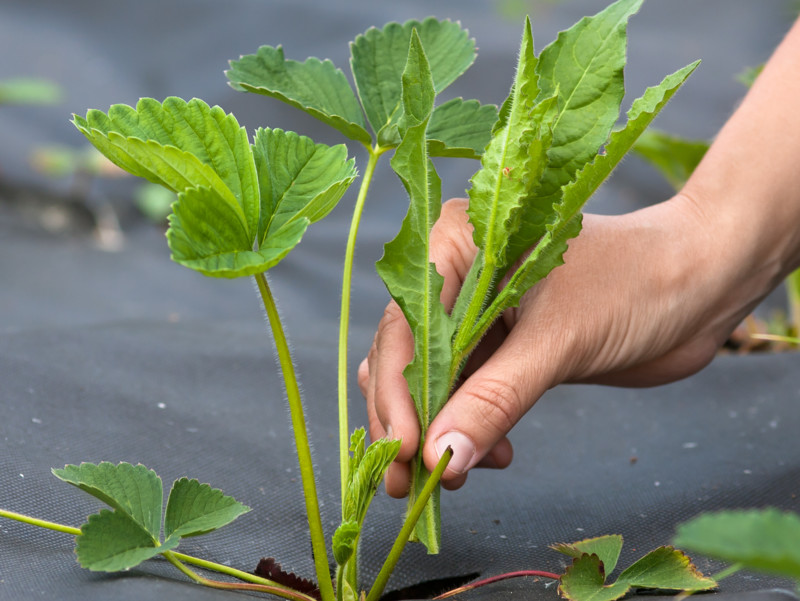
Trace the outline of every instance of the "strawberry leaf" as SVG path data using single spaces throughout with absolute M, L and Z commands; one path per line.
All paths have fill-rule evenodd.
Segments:
M 705 590 L 716 588 L 717 584 L 714 580 L 703 576 L 682 551 L 669 547 L 661 547 L 644 556 L 621 573 L 617 580 L 618 583 L 623 582 L 627 583 L 634 587 L 645 588 L 692 591 Z
M 372 28 L 351 42 L 351 66 L 359 95 L 369 122 L 381 145 L 396 146 L 399 140 L 396 129 L 403 113 L 402 76 L 409 53 L 409 42 L 412 30 L 416 29 L 426 53 L 436 94 L 441 92 L 471 66 L 475 59 L 475 42 L 459 24 L 448 20 L 440 21 L 434 18 L 428 18 L 423 21 L 408 21 L 404 24 L 390 23 L 380 29 Z
M 165 515 L 164 530 L 165 538 L 198 536 L 210 532 L 228 524 L 244 513 L 248 512 L 250 508 L 225 495 L 221 490 L 213 488 L 194 479 L 181 478 L 174 483 L 170 492 Z
M 604 567 L 605 574 L 611 574 L 616 566 L 623 544 L 623 537 L 619 535 L 608 535 L 587 539 L 572 543 L 562 543 L 550 546 L 552 549 L 575 558 L 579 558 L 584 554 L 593 554 L 597 555 Z
M 296 61 L 285 59 L 282 47 L 261 46 L 255 54 L 243 56 L 237 61 L 230 61 L 230 69 L 225 72 L 233 89 L 274 97 L 299 109 L 335 128 L 349 138 L 369 145 L 372 139 L 368 131 L 361 108 L 355 94 L 343 72 L 334 66 L 330 60 L 321 61 L 312 57 L 301 63 Z
M 605 570 L 602 562 L 597 555 L 584 553 L 579 557 L 574 558 L 573 563 L 561 577 L 559 588 L 561 596 L 572 601 L 613 601 L 620 598 L 630 590 L 631 585 L 620 581 L 610 585 L 605 585 Z
M 162 481 L 155 472 L 140 464 L 135 466 L 125 462 L 115 465 L 107 461 L 99 464 L 85 463 L 78 465 L 67 465 L 62 469 L 53 469 L 52 473 L 60 479 L 81 489 L 117 510 L 120 514 L 125 514 L 146 533 L 154 544 L 160 538 L 163 496 Z
M 800 515 L 772 508 L 763 510 L 731 511 L 704 514 L 678 527 L 675 544 L 708 556 L 730 562 L 740 563 L 747 568 L 788 577 L 800 581 Z
M 104 509 L 100 513 L 91 515 L 81 529 L 81 534 L 76 537 L 76 555 L 81 566 L 94 571 L 114 572 L 129 569 L 148 559 L 176 547 L 179 541 L 176 537 L 160 546 L 151 534 L 132 518 L 128 513 L 119 510 L 115 511 Z

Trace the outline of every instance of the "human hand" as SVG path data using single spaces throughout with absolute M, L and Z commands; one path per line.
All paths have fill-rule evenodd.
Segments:
M 471 467 L 506 467 L 512 460 L 512 449 L 506 435 L 547 389 L 561 382 L 590 382 L 627 386 L 648 386 L 669 382 L 691 374 L 706 365 L 729 334 L 760 297 L 730 267 L 730 255 L 723 252 L 724 236 L 709 237 L 706 217 L 690 197 L 678 196 L 670 201 L 620 217 L 585 216 L 582 234 L 571 242 L 564 263 L 524 296 L 519 307 L 507 311 L 472 354 L 459 386 L 428 429 L 423 450 L 425 465 L 431 470 L 448 444 L 454 448 L 454 456 L 441 482 L 448 489 L 462 486 Z M 371 437 L 389 436 L 403 440 L 399 456 L 386 475 L 386 489 L 391 496 L 404 496 L 409 485 L 410 463 L 419 445 L 420 433 L 414 406 L 401 372 L 413 357 L 413 337 L 399 307 L 391 302 L 381 320 L 370 353 L 359 369 L 359 383 L 367 402 Z M 432 259 L 445 280 L 441 301 L 451 306 L 476 252 L 462 199 L 446 203 L 432 234 Z

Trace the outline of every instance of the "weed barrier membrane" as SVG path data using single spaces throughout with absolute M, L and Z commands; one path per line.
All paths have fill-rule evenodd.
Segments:
M 283 389 L 260 303 L 250 281 L 214 281 L 170 263 L 162 230 L 122 212 L 123 247 L 117 253 L 101 249 L 90 232 L 53 236 L 11 208 L 18 193 L 3 189 L 0 218 L 0 507 L 78 527 L 100 504 L 50 475 L 51 468 L 84 461 L 140 462 L 161 474 L 166 486 L 183 475 L 209 483 L 254 509 L 231 525 L 202 539 L 184 541 L 180 551 L 249 571 L 266 555 L 304 577 L 314 576 L 300 484 Z M 615 532 L 625 538 L 619 568 L 672 539 L 676 525 L 706 510 L 771 506 L 800 510 L 800 355 L 720 356 L 703 372 L 676 384 L 644 390 L 565 385 L 549 392 L 511 434 L 515 463 L 503 472 L 475 472 L 461 491 L 443 494 L 443 553 L 428 557 L 420 546 L 407 547 L 387 591 L 442 579 L 447 589 L 471 579 L 524 569 L 562 571 L 567 559 L 547 546 Z M 348 2 L 228 2 L 148 1 L 99 12 L 90 0 L 71 2 L 9 0 L 0 7 L 0 36 L 18 50 L 0 58 L 1 75 L 24 69 L 67 82 L 68 107 L 1 113 L 3 173 L 29 184 L 32 177 L 18 161 L 30 137 L 81 141 L 65 122 L 67 113 L 148 96 L 201 96 L 234 112 L 244 124 L 282 126 L 334 143 L 333 133 L 317 134 L 314 123 L 266 99 L 233 94 L 224 84 L 225 61 L 262 45 L 283 43 L 292 59 L 327 55 L 346 68 L 346 42 L 369 26 L 430 14 L 425 2 L 365 9 Z M 665 112 L 660 127 L 686 135 L 709 137 L 722 124 L 742 92 L 732 75 L 764 59 L 791 22 L 784 3 L 650 1 L 631 24 L 629 90 L 640 91 L 658 75 L 700 57 L 705 63 Z M 292 345 L 304 394 L 328 539 L 339 522 L 335 371 L 341 258 L 351 202 L 347 198 L 326 221 L 312 227 L 298 249 L 269 275 Z M 3 519 L 0 523 L 0 599 L 216 600 L 234 597 L 188 582 L 163 560 L 152 560 L 122 575 L 83 571 L 75 561 L 72 537 Z M 362 224 L 353 291 L 351 373 L 366 351 L 387 296 L 372 268 L 384 242 L 393 237 L 407 208 L 402 188 L 384 164 Z M 437 3 L 437 16 L 459 18 L 478 39 L 479 60 L 456 93 L 493 103 L 507 92 L 522 19 L 507 21 L 487 6 Z M 670 195 L 654 175 L 632 160 L 600 192 L 588 211 L 621 212 Z M 374 577 L 400 526 L 405 504 L 380 493 L 371 507 L 364 532 L 364 583 Z M 796 600 L 787 581 L 741 571 L 721 582 L 720 594 L 733 601 Z M 600 2 L 570 1 L 533 14 L 538 49 L 581 15 L 596 12 Z M 555 584 L 529 578 L 506 581 L 461 595 L 461 599 L 556 599 Z M 473 165 L 443 161 L 444 196 L 462 194 Z M 351 377 L 351 427 L 367 423 L 355 377 Z M 97 183 L 87 204 L 124 192 L 126 185 Z M 698 569 L 712 575 L 724 566 L 693 556 Z M 431 587 L 407 591 L 418 598 L 434 592 Z

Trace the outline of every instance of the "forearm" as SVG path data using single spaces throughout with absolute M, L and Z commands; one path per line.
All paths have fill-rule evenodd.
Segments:
M 797 22 L 777 49 L 739 107 L 718 135 L 707 154 L 684 189 L 683 194 L 692 199 L 705 222 L 714 228 L 713 236 L 723 242 L 724 248 L 718 248 L 725 256 L 731 270 L 736 269 L 742 277 L 746 274 L 753 286 L 769 290 L 800 264 L 800 109 L 800 21 Z

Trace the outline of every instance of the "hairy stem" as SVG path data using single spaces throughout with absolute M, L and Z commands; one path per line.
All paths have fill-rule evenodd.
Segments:
M 522 570 L 498 575 L 493 577 L 486 578 L 452 590 L 433 598 L 433 601 L 437 601 L 451 597 L 466 591 L 470 590 L 508 579 L 522 577 L 541 577 L 556 580 L 560 580 L 560 575 L 550 572 L 534 570 Z
M 285 336 L 278 312 L 265 275 L 262 273 L 255 276 L 268 317 L 283 374 L 290 411 L 304 494 L 317 579 L 323 601 L 334 601 L 335 597 L 331 576 L 328 567 L 327 548 L 321 518 L 313 469 L 313 465 L 301 397 L 287 340 Z
M 346 246 L 343 271 L 339 333 L 338 356 L 338 398 L 341 496 L 343 505 L 347 484 L 349 457 L 349 444 L 350 436 L 348 420 L 348 394 L 347 389 L 348 367 L 348 340 L 350 305 L 353 266 L 356 240 L 365 202 L 378 160 L 389 149 L 379 146 L 368 148 L 369 158 L 359 191 L 353 213 Z
M 415 502 L 407 514 L 403 525 L 388 555 L 365 601 L 377 601 L 383 592 L 390 576 L 393 571 L 412 532 L 425 507 L 430 496 L 436 487 L 453 454 L 452 450 L 449 446 L 443 454 Z
M 232 583 L 208 579 L 198 574 L 189 568 L 180 561 L 178 555 L 166 550 L 162 555 L 173 565 L 188 577 L 199 584 L 212 588 L 225 590 L 240 591 L 251 591 L 272 594 L 287 599 L 295 601 L 314 601 L 313 597 L 307 595 L 290 589 L 265 584 L 247 583 Z

